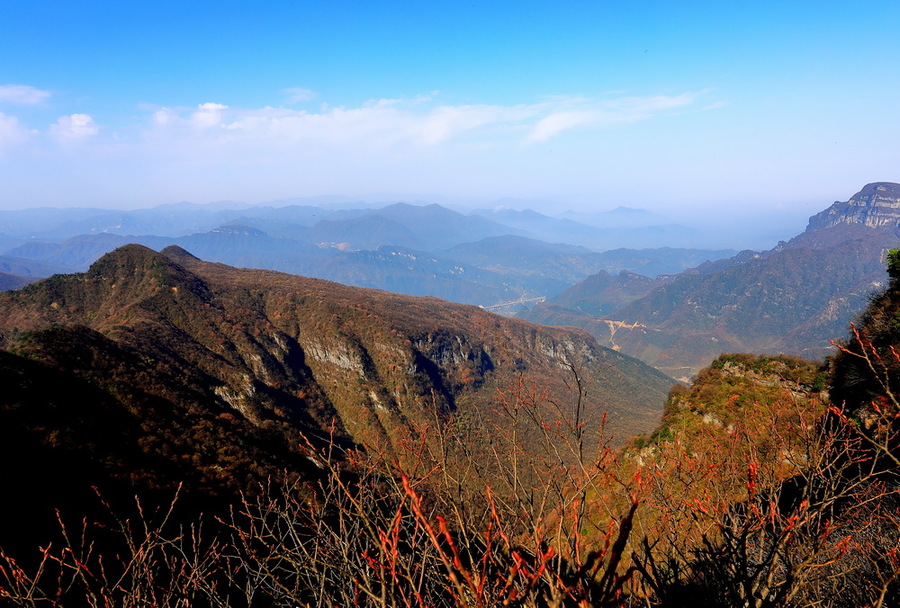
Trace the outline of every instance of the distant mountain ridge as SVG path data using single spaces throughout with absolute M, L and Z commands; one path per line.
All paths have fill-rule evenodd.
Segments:
M 689 378 L 722 352 L 787 353 L 816 359 L 831 352 L 830 340 L 845 333 L 847 324 L 864 308 L 870 296 L 884 285 L 887 277 L 883 260 L 887 250 L 900 245 L 900 214 L 895 206 L 900 202 L 900 185 L 886 182 L 870 183 L 845 203 L 837 203 L 811 219 L 806 231 L 766 252 L 747 252 L 682 273 L 612 312 L 603 313 L 604 307 L 611 304 L 608 281 L 596 281 L 593 289 L 586 281 L 570 289 L 583 301 L 594 301 L 590 306 L 562 302 L 539 305 L 526 317 L 539 322 L 580 326 L 592 332 L 602 343 L 648 362 L 676 378 Z M 585 310 L 595 310 L 601 314 L 586 314 Z
M 131 212 L 78 209 L 61 210 L 57 217 L 45 209 L 28 212 L 0 212 L 0 227 L 13 235 L 6 241 L 11 246 L 0 253 L 36 262 L 21 275 L 42 276 L 41 264 L 84 271 L 98 257 L 128 243 L 138 243 L 158 250 L 170 245 L 180 246 L 205 259 L 235 266 L 265 268 L 364 286 L 492 307 L 502 303 L 539 300 L 550 297 L 598 270 L 617 272 L 623 269 L 646 274 L 673 273 L 706 260 L 729 255 L 731 251 L 678 250 L 602 253 L 596 249 L 614 238 L 627 242 L 633 235 L 547 216 L 533 211 L 505 212 L 485 217 L 475 213 L 466 215 L 436 204 L 420 205 L 396 203 L 377 208 L 331 209 L 293 205 L 269 207 L 175 205 Z M 568 243 L 539 240 L 536 236 L 570 238 Z M 594 248 L 572 244 L 571 238 Z
M 34 281 L 33 279 L 16 275 L 0 272 L 0 291 L 18 289 Z

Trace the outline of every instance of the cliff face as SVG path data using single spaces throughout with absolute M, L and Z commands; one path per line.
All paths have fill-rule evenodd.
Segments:
M 867 185 L 846 202 L 836 202 L 829 208 L 811 217 L 807 228 L 807 232 L 815 231 L 842 224 L 859 224 L 872 228 L 878 228 L 886 226 L 896 226 L 900 221 L 900 184 L 887 182 L 875 182 Z

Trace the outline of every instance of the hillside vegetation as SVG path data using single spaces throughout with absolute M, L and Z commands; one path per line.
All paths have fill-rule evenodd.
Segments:
M 869 184 L 847 202 L 838 202 L 812 218 L 806 231 L 766 252 L 744 252 L 730 259 L 704 263 L 693 270 L 652 282 L 622 276 L 613 281 L 601 274 L 594 275 L 521 316 L 537 322 L 563 326 L 579 326 L 591 332 L 602 344 L 643 360 L 675 378 L 687 380 L 723 352 L 787 353 L 818 360 L 831 352 L 830 340 L 844 333 L 847 321 L 863 310 L 870 297 L 886 285 L 884 262 L 886 251 L 897 244 L 900 216 L 896 212 L 900 185 L 885 183 Z
M 592 400 L 592 380 L 629 382 L 618 358 L 592 346 L 582 332 L 541 329 L 471 308 L 200 262 L 184 251 L 128 247 L 100 260 L 86 275 L 62 276 L 1 296 L 5 315 L 0 373 L 16 388 L 2 403 L 5 438 L 22 466 L 5 473 L 4 485 L 20 489 L 37 474 L 61 485 L 31 499 L 64 506 L 60 528 L 20 506 L 28 530 L 7 528 L 0 542 L 0 593 L 12 605 L 297 606 L 695 606 L 812 607 L 891 606 L 900 601 L 897 403 L 894 391 L 900 370 L 895 318 L 900 301 L 900 252 L 890 255 L 892 280 L 827 365 L 784 356 L 721 355 L 688 386 L 671 390 L 660 426 L 619 448 L 609 441 L 605 418 Z M 110 510 L 92 508 L 82 481 L 97 479 Z M 583 365 L 561 355 L 584 354 Z M 140 505 L 126 498 L 137 489 Z M 494 397 L 482 403 L 485 386 Z
M 501 392 L 542 389 L 541 417 L 554 420 L 577 406 L 591 438 L 604 415 L 618 442 L 656 425 L 670 380 L 650 367 L 600 347 L 584 332 L 550 329 L 493 315 L 478 308 L 361 289 L 272 272 L 242 270 L 203 262 L 177 247 L 158 253 L 140 246 L 127 246 L 102 258 L 85 274 L 60 275 L 0 296 L 0 342 L 5 390 L 0 402 L 7 440 L 2 446 L 10 460 L 45 463 L 45 453 L 67 454 L 65 468 L 27 469 L 22 484 L 31 476 L 64 482 L 48 484 L 50 496 L 33 495 L 16 503 L 23 516 L 52 514 L 53 503 L 79 482 L 83 488 L 70 494 L 90 503 L 93 484 L 118 493 L 171 491 L 183 482 L 183 493 L 202 502 L 252 489 L 260 482 L 309 477 L 314 467 L 299 446 L 304 436 L 315 445 L 361 446 L 401 455 L 396 446 L 427 436 L 428 429 L 444 426 L 473 437 L 468 452 L 485 453 L 489 446 L 481 441 L 501 422 L 497 404 Z M 20 526 L 11 526 L 3 534 L 19 534 Z

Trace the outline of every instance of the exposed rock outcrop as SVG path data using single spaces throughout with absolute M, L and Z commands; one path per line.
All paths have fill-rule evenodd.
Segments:
M 837 201 L 827 209 L 811 217 L 806 232 L 824 229 L 833 226 L 844 224 L 861 224 L 871 228 L 877 228 L 885 226 L 897 226 L 900 222 L 900 184 L 888 182 L 877 182 L 868 184 L 846 202 Z

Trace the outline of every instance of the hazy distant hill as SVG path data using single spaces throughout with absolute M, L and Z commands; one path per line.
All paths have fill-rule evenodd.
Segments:
M 372 250 L 382 246 L 394 246 L 432 252 L 488 237 L 517 233 L 517 229 L 477 216 L 466 216 L 436 204 L 420 206 L 403 203 L 396 203 L 379 209 L 369 210 L 349 218 L 335 218 L 323 220 L 311 226 L 308 234 L 304 236 L 307 242 L 315 243 L 324 242 L 345 244 L 347 248 L 357 250 Z
M 604 270 L 589 277 L 551 299 L 551 304 L 578 311 L 592 316 L 605 316 L 646 295 L 655 289 L 667 283 L 671 279 L 652 279 L 643 275 L 623 271 L 616 275 L 611 275 Z
M 112 250 L 129 242 L 128 237 L 107 233 L 81 235 L 69 238 L 59 243 L 39 241 L 30 242 L 14 248 L 5 253 L 10 256 L 24 258 L 56 265 L 83 270 L 99 257 Z
M 125 211 L 121 210 L 86 208 L 36 208 L 10 211 L 0 210 L 0 232 L 23 239 L 52 240 L 58 241 L 84 234 L 112 233 L 121 235 L 136 234 L 155 234 L 163 236 L 177 236 L 208 230 L 223 223 L 240 217 L 247 206 L 239 203 L 225 203 L 202 205 L 187 203 L 175 203 L 151 208 Z
M 0 234 L 0 252 L 6 251 L 13 248 L 18 246 L 24 243 L 24 239 L 19 238 L 10 236 L 4 234 Z
M 34 281 L 37 279 L 0 272 L 0 291 L 17 289 Z
M 456 260 L 500 273 L 523 276 L 542 275 L 555 278 L 570 285 L 598 272 L 618 273 L 622 271 L 634 272 L 649 277 L 677 273 L 709 261 L 734 256 L 735 250 L 710 250 L 663 247 L 650 249 L 617 249 L 601 252 L 593 251 L 584 247 L 563 243 L 553 243 L 520 236 L 488 237 L 479 241 L 466 243 L 441 252 L 446 258 Z
M 618 228 L 629 228 L 671 224 L 671 218 L 661 214 L 638 208 L 624 206 L 620 206 L 608 211 L 594 212 L 583 212 L 567 211 L 563 217 L 589 225 L 596 226 Z
M 480 210 L 474 214 L 523 230 L 525 236 L 551 242 L 561 242 L 583 246 L 599 251 L 626 247 L 631 248 L 647 248 L 664 244 L 676 247 L 695 247 L 699 236 L 696 230 L 676 224 L 661 216 L 644 210 L 618 208 L 614 211 L 591 214 L 568 213 L 568 217 L 555 218 L 527 209 L 522 211 L 502 208 L 493 210 Z
M 537 273 L 524 277 L 511 277 L 503 273 L 484 269 L 425 252 L 396 247 L 381 247 L 374 251 L 363 251 L 340 253 L 323 260 L 313 273 L 316 277 L 356 286 L 376 288 L 403 294 L 423 296 L 434 296 L 460 303 L 484 305 L 519 298 L 523 292 L 539 293 L 556 292 L 567 284 Z
M 676 377 L 690 376 L 722 352 L 792 353 L 816 359 L 831 351 L 829 340 L 844 333 L 848 322 L 863 309 L 870 295 L 885 284 L 884 255 L 887 249 L 900 245 L 896 205 L 900 205 L 900 185 L 879 183 L 869 185 L 846 203 L 836 202 L 830 209 L 812 218 L 806 232 L 770 251 L 759 254 L 743 253 L 728 262 L 716 262 L 678 277 L 599 320 L 579 311 L 554 309 L 544 306 L 529 315 L 544 322 L 572 324 L 590 329 L 602 342 L 639 358 Z M 603 284 L 593 297 L 585 285 L 580 288 L 581 298 L 601 300 Z
M 77 269 L 67 266 L 39 261 L 30 259 L 4 255 L 0 255 L 0 272 L 34 279 L 47 277 L 53 274 L 72 272 L 76 271 Z
M 499 208 L 491 210 L 479 210 L 472 214 L 478 217 L 482 217 L 512 227 L 520 231 L 521 235 L 544 241 L 565 243 L 594 248 L 607 248 L 601 241 L 602 233 L 597 227 L 564 218 L 554 218 L 529 209 L 519 210 L 504 208 Z
M 519 277 L 521 281 L 531 277 L 545 277 L 556 282 L 559 287 L 553 291 L 559 291 L 595 271 L 601 262 L 601 254 L 583 247 L 561 243 L 551 243 L 521 236 L 505 235 L 465 243 L 446 250 L 442 254 L 448 259 L 452 259 L 510 277 Z
M 732 252 L 664 249 L 639 251 L 623 250 L 601 253 L 571 244 L 553 244 L 521 236 L 519 229 L 474 215 L 467 216 L 435 204 L 421 206 L 399 203 L 379 208 L 329 209 L 292 205 L 277 207 L 251 207 L 229 204 L 207 207 L 185 204 L 169 205 L 152 209 L 124 212 L 83 209 L 60 213 L 67 221 L 59 223 L 44 210 L 36 210 L 33 218 L 26 212 L 0 212 L 0 221 L 6 221 L 11 229 L 36 228 L 44 220 L 43 234 L 67 234 L 79 229 L 87 232 L 62 239 L 30 239 L 2 253 L 64 269 L 85 270 L 97 258 L 126 243 L 139 243 L 158 250 L 176 244 L 205 259 L 242 267 L 264 268 L 415 295 L 429 295 L 459 302 L 489 306 L 551 297 L 594 272 L 626 270 L 651 274 L 677 272 L 706 259 L 712 259 Z M 530 212 L 520 212 L 534 224 L 573 223 Z M 214 220 L 222 221 L 200 232 L 185 233 L 177 226 L 203 226 Z M 122 232 L 128 229 L 158 230 L 141 234 Z
M 690 248 L 659 247 L 642 249 L 622 248 L 606 251 L 599 255 L 600 270 L 613 274 L 625 271 L 639 274 L 652 278 L 662 275 L 673 275 L 689 269 L 733 256 L 737 252 L 729 249 L 719 250 L 713 250 Z

